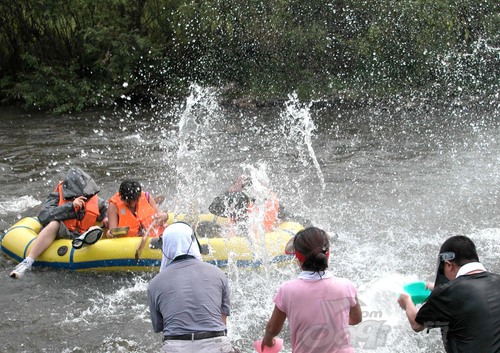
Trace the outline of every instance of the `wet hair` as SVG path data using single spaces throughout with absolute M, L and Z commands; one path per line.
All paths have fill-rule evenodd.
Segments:
M 295 251 L 303 255 L 305 259 L 302 264 L 302 269 L 308 271 L 320 272 L 325 271 L 328 267 L 328 254 L 330 246 L 330 242 L 329 237 L 324 230 L 314 227 L 310 227 L 298 232 L 294 238 L 294 247 Z
M 479 258 L 477 254 L 475 245 L 471 239 L 465 236 L 461 235 L 457 235 L 449 238 L 443 243 L 440 249 L 440 253 L 449 252 L 455 253 L 455 258 L 451 261 L 460 266 L 472 262 L 479 262 Z
M 119 193 L 122 200 L 126 202 L 131 201 L 136 201 L 139 199 L 142 189 L 140 183 L 134 180 L 126 180 L 121 183 L 121 184 L 119 188 Z

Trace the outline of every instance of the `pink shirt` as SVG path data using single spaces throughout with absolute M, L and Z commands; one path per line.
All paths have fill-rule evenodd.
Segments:
M 352 282 L 347 279 L 332 277 L 317 280 L 295 279 L 284 283 L 280 286 L 274 299 L 276 306 L 285 313 L 288 319 L 293 353 L 353 353 L 355 349 L 351 348 L 348 325 L 350 308 L 356 305 L 357 290 Z

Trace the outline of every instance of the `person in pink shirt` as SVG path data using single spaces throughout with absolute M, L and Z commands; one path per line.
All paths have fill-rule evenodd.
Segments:
M 285 252 L 289 254 L 295 254 L 302 271 L 297 278 L 283 283 L 279 288 L 273 300 L 275 305 L 272 315 L 267 324 L 261 347 L 263 351 L 265 346 L 272 347 L 275 342 L 274 338 L 280 333 L 287 317 L 291 336 L 291 344 L 293 353 L 350 353 L 355 352 L 351 345 L 348 325 L 356 325 L 362 321 L 362 312 L 357 297 L 357 290 L 355 286 L 350 280 L 333 276 L 331 272 L 327 270 L 328 266 L 330 243 L 329 237 L 325 231 L 315 227 L 309 227 L 297 233 L 287 245 Z

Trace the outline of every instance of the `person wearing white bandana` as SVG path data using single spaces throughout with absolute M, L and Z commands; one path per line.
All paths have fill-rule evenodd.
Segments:
M 350 353 L 355 352 L 351 345 L 348 325 L 356 325 L 362 321 L 362 312 L 357 297 L 357 290 L 355 286 L 350 280 L 334 276 L 331 272 L 327 271 L 330 251 L 330 239 L 326 232 L 316 227 L 309 227 L 297 233 L 286 246 L 285 253 L 294 254 L 298 261 L 302 271 L 296 279 L 283 283 L 279 288 L 273 300 L 275 304 L 273 312 L 266 326 L 266 330 L 260 347 L 261 351 L 275 345 L 275 338 L 282 330 L 285 320 L 288 319 L 292 349 L 294 353 Z
M 500 353 L 500 275 L 488 272 L 480 262 L 473 241 L 465 236 L 459 235 L 448 238 L 442 245 L 438 257 L 438 265 L 435 286 L 427 300 L 418 310 L 408 294 L 401 294 L 398 300 L 399 305 L 403 309 L 413 330 L 419 332 L 425 329 L 440 328 L 444 345 L 447 353 Z
M 181 222 L 174 223 L 165 229 L 162 238 L 162 259 L 160 269 L 161 273 L 177 256 L 188 255 L 198 260 L 201 260 L 201 256 L 200 249 L 194 237 L 194 231 L 189 225 Z
M 200 247 L 193 229 L 187 223 L 177 222 L 167 227 L 162 236 L 162 261 L 160 271 L 150 282 L 147 290 L 150 313 L 153 329 L 155 333 L 163 332 L 163 341 L 162 352 L 175 352 L 236 353 L 239 351 L 233 348 L 227 336 L 226 320 L 230 313 L 230 304 L 228 280 L 222 270 L 211 264 L 201 261 Z

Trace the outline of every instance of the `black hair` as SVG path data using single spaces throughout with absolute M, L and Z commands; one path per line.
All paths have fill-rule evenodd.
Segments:
M 443 243 L 440 249 L 440 253 L 449 252 L 455 253 L 455 257 L 452 261 L 456 263 L 457 265 L 462 266 L 465 264 L 472 262 L 479 262 L 479 258 L 477 254 L 475 245 L 471 239 L 465 236 L 461 235 L 457 235 L 449 238 Z
M 121 184 L 119 188 L 119 193 L 122 200 L 126 202 L 131 201 L 138 200 L 141 194 L 142 189 L 140 183 L 134 180 L 126 180 L 121 183 Z
M 328 267 L 328 258 L 326 253 L 329 251 L 330 245 L 329 237 L 325 231 L 316 227 L 309 227 L 297 233 L 294 239 L 294 249 L 305 256 L 305 260 L 302 264 L 302 269 L 304 270 L 318 272 L 324 272 Z
M 238 220 L 245 220 L 248 215 L 248 208 L 251 201 L 250 197 L 246 193 L 241 191 L 237 191 L 233 192 L 228 191 L 223 194 L 215 198 L 209 207 L 209 212 L 218 216 L 232 218 Z

